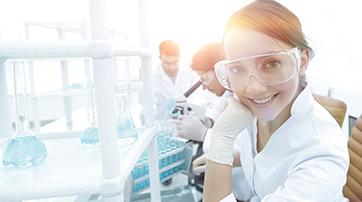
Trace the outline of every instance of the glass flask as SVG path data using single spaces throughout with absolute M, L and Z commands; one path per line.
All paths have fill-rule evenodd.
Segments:
M 118 138 L 123 140 L 127 142 L 128 143 L 133 143 L 137 138 L 138 134 L 131 116 L 128 106 L 126 98 L 126 93 L 123 91 L 121 91 L 116 94 L 117 112 L 117 130 Z
M 8 168 L 26 168 L 30 167 L 35 166 L 43 162 L 47 155 L 47 150 L 45 145 L 40 139 L 36 137 L 34 133 L 29 130 L 28 125 L 28 108 L 26 84 L 27 84 L 26 77 L 26 73 L 25 68 L 24 61 L 12 61 L 12 70 L 14 89 L 14 104 L 15 108 L 16 120 L 15 133 L 9 141 L 6 146 L 3 155 L 3 164 Z
M 89 92 L 87 98 L 87 113 L 88 125 L 89 125 L 83 132 L 80 138 L 81 144 L 86 146 L 90 146 L 99 144 L 99 130 L 96 122 L 95 105 L 94 91 L 94 87 L 91 80 L 90 79 L 86 81 L 86 85 Z

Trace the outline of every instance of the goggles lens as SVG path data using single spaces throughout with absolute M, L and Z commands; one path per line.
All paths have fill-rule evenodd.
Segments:
M 249 78 L 253 76 L 260 82 L 265 85 L 270 86 L 277 85 L 287 81 L 291 79 L 296 74 L 298 70 L 299 54 L 298 48 L 294 48 L 283 51 L 267 54 L 260 55 L 239 59 L 228 61 L 221 61 L 215 64 L 215 69 L 216 75 L 221 84 L 226 88 L 230 90 L 240 90 L 246 88 L 249 82 Z
M 215 78 L 215 74 L 213 70 L 209 71 L 205 73 L 201 76 L 201 79 L 204 85 L 210 85 Z

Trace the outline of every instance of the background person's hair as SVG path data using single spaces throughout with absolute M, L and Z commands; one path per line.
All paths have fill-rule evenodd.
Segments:
M 273 0 L 255 0 L 255 1 L 244 7 L 233 14 L 228 20 L 225 30 L 225 35 L 232 27 L 244 27 L 252 29 L 263 33 L 281 41 L 294 47 L 298 47 L 302 50 L 307 49 L 309 53 L 307 54 L 312 58 L 314 54 L 308 43 L 302 30 L 301 24 L 297 16 L 293 13 L 287 8 L 279 3 Z
M 179 56 L 180 54 L 180 50 L 179 46 L 175 41 L 169 40 L 165 40 L 160 43 L 159 48 L 160 55 L 175 56 Z
M 203 71 L 207 72 L 208 71 L 213 70 L 215 64 L 219 61 L 223 59 L 224 59 L 223 45 L 219 42 L 214 42 L 206 45 L 202 47 L 193 55 L 192 60 L 191 68 L 195 71 Z

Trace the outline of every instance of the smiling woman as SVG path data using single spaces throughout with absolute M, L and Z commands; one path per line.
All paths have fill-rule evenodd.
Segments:
M 108 3 L 107 13 L 109 22 L 100 24 L 111 28 L 112 44 L 124 48 L 135 47 L 150 49 L 153 60 L 168 69 L 171 76 L 183 69 L 189 70 L 191 56 L 199 47 L 212 41 L 222 41 L 225 58 L 214 67 L 214 61 L 207 58 L 208 63 L 197 64 L 207 68 L 198 71 L 203 88 L 219 96 L 232 92 L 233 96 L 225 112 L 215 124 L 213 132 L 205 136 L 205 127 L 197 117 L 183 121 L 197 124 L 181 132 L 192 134 L 194 139 L 200 141 L 206 136 L 213 137 L 208 156 L 205 201 L 222 199 L 236 189 L 242 192 L 244 187 L 232 187 L 232 151 L 231 144 L 235 143 L 239 156 L 236 161 L 243 165 L 239 169 L 246 175 L 247 184 L 251 185 L 253 200 L 276 201 L 334 201 L 343 200 L 341 189 L 345 181 L 348 157 L 343 133 L 333 119 L 312 97 L 312 91 L 324 95 L 328 92 L 334 97 L 343 99 L 348 105 L 348 115 L 359 116 L 362 110 L 362 91 L 360 77 L 362 73 L 360 54 L 362 29 L 359 22 L 362 17 L 360 1 L 350 0 L 321 1 L 309 0 L 300 1 L 280 0 L 244 0 L 240 1 L 232 0 L 215 1 L 205 0 L 130 0 L 126 1 L 112 0 L 31 0 L 2 0 L 0 8 L 0 36 L 1 40 L 53 40 L 59 39 L 74 40 L 91 38 L 89 19 L 107 19 L 103 16 L 96 14 L 89 15 L 89 3 Z M 84 122 L 78 122 L 76 116 L 85 121 L 85 113 L 78 117 L 75 110 L 84 106 L 84 94 L 88 91 L 82 83 L 93 74 L 90 60 L 71 60 L 62 57 L 61 61 L 37 60 L 24 62 L 32 78 L 29 85 L 34 106 L 29 115 L 35 128 L 43 132 L 61 131 L 67 127 L 77 131 Z M 127 98 L 133 110 L 138 112 L 142 110 L 138 102 L 141 76 L 145 71 L 141 70 L 145 63 L 137 58 L 122 57 L 114 60 L 116 80 L 123 84 L 116 86 L 130 94 Z M 5 87 L 6 79 L 10 80 L 8 66 L 0 67 L 0 136 L 10 135 L 11 130 L 7 94 L 13 90 Z M 171 56 L 160 55 L 157 49 L 160 41 L 173 38 L 180 45 L 182 53 Z M 187 86 L 193 84 L 192 78 L 185 73 L 184 79 L 180 79 L 179 90 L 169 90 L 170 94 L 182 94 Z M 176 100 L 167 98 L 160 106 L 172 108 Z M 231 18 L 227 20 L 230 14 L 242 6 Z M 312 47 L 317 52 L 312 61 Z M 158 180 L 157 176 L 150 174 L 151 179 Z M 233 141 L 238 134 L 240 143 Z M 240 182 L 242 178 L 234 177 L 235 181 Z M 159 89 L 160 95 L 166 90 Z M 153 80 L 162 80 L 155 76 Z M 176 81 L 171 77 L 171 84 Z M 112 80 L 102 79 L 108 83 Z M 114 89 L 108 85 L 107 90 Z M 144 33 L 150 34 L 145 38 Z M 169 115 L 165 112 L 160 115 Z
M 342 188 L 345 182 L 348 165 L 348 154 L 346 141 L 340 128 L 331 115 L 319 104 L 314 100 L 310 88 L 306 81 L 306 71 L 313 53 L 304 36 L 299 19 L 286 7 L 273 0 L 256 0 L 235 12 L 229 19 L 226 26 L 224 38 L 224 49 L 226 60 L 218 63 L 215 67 L 218 78 L 225 87 L 233 91 L 234 97 L 229 100 L 227 108 L 217 120 L 213 128 L 210 147 L 207 158 L 204 199 L 208 201 L 235 201 L 231 193 L 233 154 L 233 142 L 239 134 L 242 138 L 239 148 L 241 166 L 254 195 L 250 201 L 343 201 Z

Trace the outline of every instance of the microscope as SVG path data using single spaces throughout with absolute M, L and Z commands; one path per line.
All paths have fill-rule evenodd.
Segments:
M 171 113 L 172 118 L 176 118 L 181 115 L 185 115 L 192 114 L 201 117 L 205 116 L 206 112 L 206 111 L 205 107 L 187 102 L 187 98 L 202 84 L 202 81 L 198 81 L 188 89 L 184 94 L 180 96 L 175 99 L 175 105 L 172 111 L 172 115 Z

